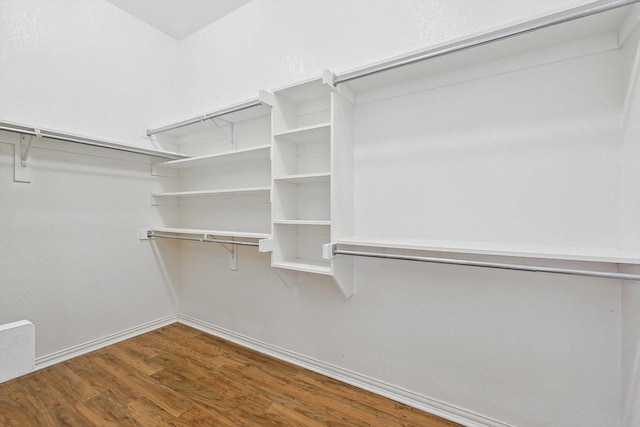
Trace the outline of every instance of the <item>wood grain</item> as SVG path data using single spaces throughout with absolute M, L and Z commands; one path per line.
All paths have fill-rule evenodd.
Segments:
M 181 324 L 174 324 L 33 373 L 0 385 L 0 425 L 8 427 L 53 426 L 234 426 L 404 426 L 451 427 L 457 424 L 242 347 Z

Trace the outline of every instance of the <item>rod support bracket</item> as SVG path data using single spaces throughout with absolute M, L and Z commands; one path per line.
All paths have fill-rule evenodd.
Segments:
M 322 80 L 323 84 L 328 84 L 331 88 L 335 89 L 337 86 L 337 78 L 335 74 L 331 71 L 329 70 L 324 70 L 322 76 Z
M 336 254 L 337 246 L 336 244 L 332 243 L 326 243 L 328 244 L 323 244 L 322 249 L 322 255 L 323 259 L 325 259 L 329 260 L 334 258 Z

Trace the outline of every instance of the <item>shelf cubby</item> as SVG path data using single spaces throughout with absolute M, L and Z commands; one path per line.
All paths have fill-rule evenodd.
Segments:
M 276 223 L 274 226 L 274 252 L 272 258 L 272 263 L 273 267 L 290 269 L 305 272 L 328 275 L 331 274 L 331 262 L 322 258 L 322 245 L 330 242 L 330 227 L 323 225 L 297 224 L 282 224 Z
M 273 116 L 273 130 L 275 134 L 304 127 L 317 125 L 322 123 L 326 123 L 330 121 L 330 89 L 323 83 L 322 79 L 314 79 L 309 81 L 280 89 L 274 91 L 275 98 Z
M 330 171 L 330 123 L 321 123 L 321 124 L 279 133 L 274 135 L 274 176 L 326 172 Z
M 330 180 L 328 176 L 319 177 L 315 176 L 313 177 L 284 179 L 278 180 L 274 180 L 273 199 L 273 210 L 274 220 L 315 220 L 330 221 Z

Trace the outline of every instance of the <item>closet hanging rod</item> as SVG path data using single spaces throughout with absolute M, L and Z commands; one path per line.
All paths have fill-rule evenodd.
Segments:
M 190 157 L 183 154 L 157 150 L 141 148 L 105 141 L 78 137 L 61 133 L 52 133 L 45 131 L 44 132 L 37 128 L 22 128 L 14 127 L 5 123 L 0 123 L 0 130 L 2 130 L 27 135 L 74 143 L 120 151 L 174 160 L 182 159 Z
M 540 18 L 483 34 L 442 45 L 434 48 L 372 65 L 367 67 L 342 74 L 337 74 L 334 78 L 333 84 L 338 84 L 361 78 L 411 64 L 439 57 L 488 44 L 523 34 L 528 33 L 601 13 L 640 2 L 640 0 L 601 0 Z
M 500 263 L 444 258 L 403 255 L 383 253 L 367 252 L 337 249 L 337 245 L 333 245 L 332 252 L 333 255 L 342 255 L 364 257 L 385 259 L 415 261 L 422 262 L 455 265 L 479 267 L 510 270 L 572 275 L 624 280 L 640 281 L 640 275 L 632 274 L 585 270 L 559 268 L 517 264 Z
M 151 136 L 160 133 L 176 129 L 225 115 L 245 110 L 265 104 L 258 98 L 257 98 L 238 104 L 237 104 L 221 110 L 201 116 L 186 120 L 173 124 L 158 128 L 147 130 L 147 136 Z
M 230 240 L 218 239 L 209 239 L 205 237 L 201 238 L 181 236 L 166 235 L 162 234 L 157 234 L 149 231 L 147 234 L 147 237 L 152 238 L 162 238 L 178 240 L 194 241 L 208 243 L 215 243 L 236 245 L 249 246 L 259 247 L 259 243 L 255 242 L 250 242 Z

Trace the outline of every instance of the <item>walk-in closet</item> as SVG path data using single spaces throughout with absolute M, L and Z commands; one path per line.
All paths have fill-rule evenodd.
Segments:
M 634 0 L 439 1 L 435 0 L 195 0 L 175 1 L 95 0 L 0 0 L 0 425 L 385 425 L 527 427 L 640 427 L 640 144 L 640 1 Z

